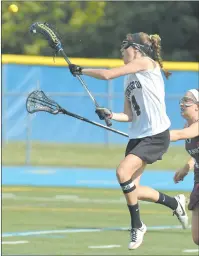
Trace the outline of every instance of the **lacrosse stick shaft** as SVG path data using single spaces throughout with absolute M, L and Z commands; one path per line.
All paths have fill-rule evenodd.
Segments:
M 64 58 L 68 64 L 72 64 L 64 51 L 62 47 L 61 42 L 59 38 L 56 33 L 57 32 L 54 32 L 51 26 L 47 23 L 35 22 L 37 23 L 33 23 L 30 28 L 31 33 L 39 33 L 43 35 L 48 41 L 51 47 L 57 52 L 61 52 Z M 87 92 L 91 99 L 94 103 L 96 107 L 96 108 L 100 106 L 99 105 L 94 98 L 86 85 L 80 76 L 77 76 L 78 79 Z M 111 126 L 112 124 L 110 120 L 106 116 L 104 119 L 107 125 L 107 126 Z
M 83 80 L 79 75 L 76 75 L 76 76 L 80 82 L 87 92 L 89 96 L 94 103 L 96 107 L 99 107 L 99 105 L 89 90 L 87 86 Z M 61 52 L 64 58 L 68 64 L 69 66 L 71 63 L 69 59 L 62 48 L 59 51 Z M 105 123 L 106 121 L 107 126 L 111 126 L 112 125 L 111 121 L 107 118 L 105 118 Z
M 76 76 L 87 92 L 94 103 L 96 107 L 100 107 L 99 106 L 95 99 L 92 95 L 87 86 L 83 80 L 79 75 L 76 75 Z M 65 53 L 63 49 L 62 49 L 59 51 L 63 54 L 64 58 L 68 64 L 69 66 L 71 63 L 69 59 Z
M 59 112 L 64 114 L 80 120 L 91 124 L 105 129 L 110 131 L 121 135 L 125 137 L 127 137 L 129 136 L 125 133 L 120 131 L 106 126 L 99 123 L 95 122 L 83 117 L 68 111 L 62 108 L 59 110 L 61 111 Z

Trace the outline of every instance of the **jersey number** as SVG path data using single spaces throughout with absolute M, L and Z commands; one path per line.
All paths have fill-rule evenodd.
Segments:
M 138 117 L 141 113 L 140 108 L 136 100 L 134 95 L 133 94 L 132 99 L 131 97 L 133 107 Z

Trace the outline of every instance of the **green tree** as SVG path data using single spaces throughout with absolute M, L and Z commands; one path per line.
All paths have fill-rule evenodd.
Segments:
M 58 28 L 60 33 L 63 37 L 64 43 L 69 43 L 69 49 L 72 46 L 71 35 L 77 33 L 81 28 L 83 24 L 90 24 L 91 26 L 99 21 L 103 17 L 106 4 L 105 2 L 73 2 L 75 1 L 67 2 L 33 2 L 29 1 L 25 2 L 16 2 L 16 3 L 20 10 L 16 13 L 11 13 L 8 9 L 10 2 L 2 2 L 2 49 L 3 53 L 24 54 L 38 54 L 51 55 L 51 51 L 48 46 L 47 41 L 43 40 L 43 38 L 35 37 L 28 32 L 31 24 L 37 21 L 45 22 L 45 21 L 54 25 Z
M 199 55 L 198 47 L 199 43 L 199 6 L 198 2 L 169 1 L 167 2 L 142 1 L 132 2 L 127 1 L 115 2 L 92 2 L 82 1 L 60 2 L 56 2 L 16 2 L 19 6 L 19 12 L 15 14 L 8 13 L 8 7 L 9 3 L 3 1 L 2 10 L 2 53 L 29 54 L 52 55 L 51 49 L 47 46 L 47 42 L 41 38 L 32 36 L 28 31 L 31 24 L 36 21 L 46 21 L 54 25 L 58 30 L 59 34 L 61 34 L 64 47 L 69 56 L 78 57 L 120 58 L 120 46 L 122 41 L 127 33 L 133 33 L 141 31 L 151 34 L 157 33 L 162 37 L 163 57 L 165 60 L 186 61 L 198 61 Z

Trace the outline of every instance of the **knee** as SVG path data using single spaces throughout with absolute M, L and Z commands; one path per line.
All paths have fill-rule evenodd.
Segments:
M 131 176 L 128 171 L 127 168 L 126 169 L 124 165 L 120 165 L 120 167 L 119 165 L 116 171 L 116 174 L 117 178 L 120 183 L 124 182 L 130 179 L 131 177 Z
M 123 192 L 125 194 L 129 193 L 135 190 L 136 188 L 136 187 L 131 177 L 131 173 L 129 171 L 128 173 L 128 168 L 125 168 L 124 165 L 120 165 L 117 169 L 116 172 L 117 178 Z
M 119 165 L 116 171 L 116 175 L 119 181 L 120 181 L 120 180 L 124 175 L 124 168 L 120 166 Z

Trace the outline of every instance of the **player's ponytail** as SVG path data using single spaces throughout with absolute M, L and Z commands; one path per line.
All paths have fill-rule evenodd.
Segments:
M 171 74 L 170 72 L 163 67 L 163 61 L 161 55 L 161 39 L 159 35 L 155 34 L 153 35 L 149 35 L 149 38 L 152 45 L 152 47 L 154 51 L 154 60 L 158 62 L 160 66 L 163 71 L 166 78 L 168 79 Z

